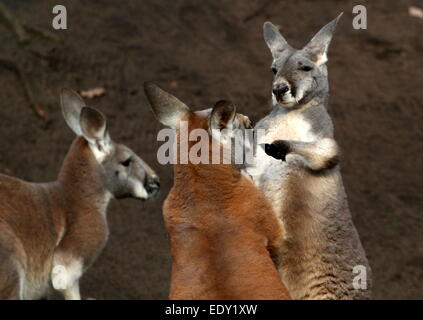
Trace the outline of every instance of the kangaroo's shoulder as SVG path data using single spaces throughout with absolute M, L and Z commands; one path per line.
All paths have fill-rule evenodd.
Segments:
M 314 133 L 323 136 L 333 136 L 333 123 L 331 118 L 325 106 L 321 104 L 318 105 L 315 105 L 309 108 L 304 109 L 301 113 L 305 121 L 309 123 Z

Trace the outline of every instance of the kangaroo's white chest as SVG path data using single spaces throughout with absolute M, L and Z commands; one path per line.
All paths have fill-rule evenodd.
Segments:
M 312 131 L 312 127 L 310 122 L 303 115 L 300 111 L 293 111 L 288 113 L 275 116 L 264 123 L 263 129 L 265 129 L 265 134 L 263 139 L 263 143 L 270 143 L 276 140 L 286 140 L 307 141 L 311 141 L 315 138 Z
M 261 147 L 257 148 L 254 166 L 247 169 L 248 174 L 252 177 L 255 183 L 264 193 L 271 202 L 275 211 L 280 212 L 282 208 L 284 183 L 286 177 L 293 168 L 293 166 L 289 164 L 291 155 L 287 157 L 287 162 L 283 162 L 267 155 Z M 256 128 L 263 130 L 257 136 L 257 144 L 271 143 L 278 140 L 312 141 L 316 139 L 315 135 L 313 134 L 312 127 L 308 120 L 302 115 L 300 111 L 294 111 L 274 116 L 270 115 L 259 122 Z
M 308 120 L 299 112 L 294 111 L 289 113 L 277 115 L 271 118 L 270 115 L 258 123 L 257 130 L 261 130 L 257 135 L 257 144 L 262 144 L 271 143 L 277 140 L 311 141 L 316 139 L 315 135 L 313 134 L 312 127 Z M 261 147 L 257 148 L 255 166 L 248 169 L 248 173 L 252 176 L 258 178 L 264 174 L 271 174 L 273 170 L 276 175 L 287 168 L 287 167 L 284 163 L 265 154 L 264 150 Z

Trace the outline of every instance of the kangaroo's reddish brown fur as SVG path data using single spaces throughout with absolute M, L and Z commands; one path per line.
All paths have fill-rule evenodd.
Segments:
M 158 191 L 159 181 L 154 171 L 127 147 L 111 140 L 106 128 L 106 117 L 99 111 L 85 106 L 81 98 L 73 91 L 64 89 L 61 95 L 62 111 L 67 124 L 78 136 L 74 141 L 65 159 L 58 178 L 54 183 L 32 183 L 0 174 L 0 299 L 37 299 L 47 296 L 51 288 L 61 291 L 66 299 L 80 299 L 79 280 L 85 271 L 89 268 L 103 248 L 108 237 L 106 210 L 111 197 L 119 198 L 132 197 L 146 200 L 152 197 Z
M 282 238 L 280 225 L 269 204 L 262 194 L 240 170 L 231 164 L 188 164 L 174 165 L 174 184 L 165 202 L 163 209 L 164 217 L 170 239 L 171 253 L 173 261 L 170 294 L 170 299 L 289 299 L 289 295 L 281 280 L 267 248 L 277 251 Z M 188 121 L 190 133 L 195 128 L 209 129 L 209 114 L 203 111 L 194 113 L 190 112 L 184 120 Z M 242 122 L 246 117 L 237 114 L 238 119 Z M 151 102 L 151 92 L 146 89 Z M 211 141 L 208 149 L 212 150 Z
M 7 298 L 39 298 L 48 292 L 54 253 L 59 250 L 66 252 L 69 258 L 84 258 L 84 264 L 87 268 L 94 260 L 106 241 L 108 233 L 105 211 L 107 203 L 105 199 L 107 191 L 98 187 L 92 188 L 100 185 L 96 161 L 87 143 L 82 137 L 77 137 L 72 145 L 65 160 L 57 181 L 52 183 L 38 184 L 30 183 L 8 176 L 0 175 L 0 193 L 2 200 L 0 204 L 0 260 L 8 264 L 0 263 L 0 288 L 10 288 L 0 291 L 0 299 Z M 19 281 L 24 281 L 28 283 L 29 292 L 24 292 Z M 91 190 L 87 195 L 86 190 Z

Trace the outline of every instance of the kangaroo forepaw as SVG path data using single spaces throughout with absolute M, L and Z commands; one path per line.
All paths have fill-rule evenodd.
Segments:
M 281 161 L 286 161 L 286 155 L 291 151 L 290 148 L 289 143 L 283 140 L 277 140 L 270 144 L 266 144 L 264 145 L 264 149 L 267 155 L 271 156 L 276 159 L 283 160 Z

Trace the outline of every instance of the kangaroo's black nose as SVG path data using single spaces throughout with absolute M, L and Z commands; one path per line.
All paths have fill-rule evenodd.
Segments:
M 160 179 L 156 176 L 150 181 L 150 185 L 154 186 L 156 188 L 160 188 Z
M 286 84 L 281 84 L 283 85 L 278 85 L 273 88 L 273 94 L 277 97 L 282 97 L 285 93 L 289 91 L 289 86 Z
M 160 188 L 160 179 L 156 176 L 152 176 L 154 177 L 149 177 L 147 180 L 146 186 L 145 186 L 148 193 L 157 193 Z

